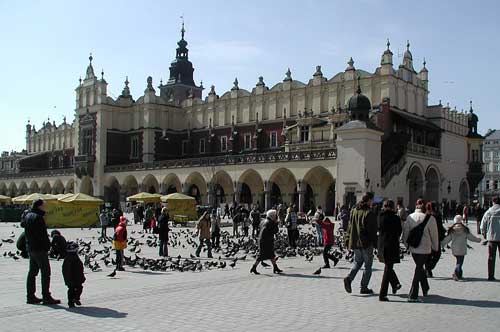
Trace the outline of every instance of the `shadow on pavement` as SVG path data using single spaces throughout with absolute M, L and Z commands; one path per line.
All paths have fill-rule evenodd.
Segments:
M 84 306 L 86 307 L 64 308 L 69 312 L 86 316 L 98 318 L 124 318 L 129 314 L 124 312 L 120 312 L 113 309 L 88 306 Z
M 300 274 L 294 273 L 283 273 L 279 275 L 286 277 L 299 278 L 324 279 L 344 279 L 340 277 L 331 276 L 315 275 Z
M 474 300 L 458 299 L 450 298 L 439 295 L 432 295 L 425 298 L 424 302 L 427 303 L 437 304 L 458 305 L 475 307 L 486 308 L 500 308 L 500 301 L 480 300 Z

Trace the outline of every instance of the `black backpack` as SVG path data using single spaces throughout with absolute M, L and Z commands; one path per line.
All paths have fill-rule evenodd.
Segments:
M 427 214 L 423 222 L 418 225 L 412 229 L 411 230 L 408 237 L 407 241 L 408 245 L 414 248 L 416 248 L 419 246 L 422 239 L 424 230 L 431 216 L 430 214 Z

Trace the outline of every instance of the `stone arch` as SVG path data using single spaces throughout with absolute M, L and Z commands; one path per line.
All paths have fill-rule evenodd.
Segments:
M 172 173 L 166 175 L 162 182 L 161 186 L 161 193 L 164 194 L 164 195 L 182 191 L 182 186 L 181 182 L 176 174 Z
M 439 202 L 440 184 L 440 179 L 439 172 L 436 166 L 430 165 L 427 169 L 425 175 L 425 186 L 426 192 L 425 199 L 429 201 L 434 201 Z
M 139 189 L 139 187 L 138 183 L 136 179 L 133 175 L 128 175 L 123 181 L 121 187 L 125 197 L 131 196 L 138 193 Z
M 141 185 L 141 191 L 146 192 L 153 194 L 155 193 L 159 193 L 159 184 L 155 176 L 150 174 L 149 174 L 144 177 L 144 178 Z
M 62 194 L 65 192 L 65 188 L 61 180 L 59 179 L 57 179 L 54 183 L 52 187 L 52 194 Z
M 214 175 L 211 180 L 210 197 L 211 202 L 208 203 L 214 206 L 220 206 L 220 204 L 233 201 L 234 189 L 233 181 L 227 172 L 222 170 L 218 170 Z
M 42 183 L 42 185 L 40 187 L 40 193 L 45 194 L 51 194 L 51 190 L 52 190 L 51 186 L 48 180 L 44 180 Z
M 93 188 L 93 184 L 91 178 L 87 176 L 84 176 L 81 180 L 80 189 L 80 193 L 86 194 L 92 196 L 94 191 Z
M 469 197 L 470 189 L 468 181 L 466 179 L 462 179 L 459 189 L 459 198 L 460 204 L 470 203 L 469 202 Z
M 407 177 L 409 194 L 409 199 L 408 206 L 410 209 L 414 208 L 416 200 L 419 198 L 423 198 L 424 194 L 424 173 L 422 168 L 420 164 L 415 162 L 409 168 Z
M 305 175 L 303 179 L 302 190 L 304 193 L 304 199 L 303 206 L 301 210 L 304 211 L 314 210 L 315 206 L 321 205 L 327 215 L 333 215 L 335 207 L 335 180 L 331 173 L 325 168 L 321 166 L 316 166 L 309 170 Z
M 20 195 L 24 195 L 29 193 L 29 189 L 25 181 L 22 181 L 19 185 L 18 194 Z
M 64 191 L 65 194 L 72 193 L 73 195 L 74 191 L 74 186 L 75 182 L 74 179 L 69 179 L 67 183 L 66 184 Z
M 120 185 L 117 179 L 113 176 L 110 176 L 106 178 L 104 185 L 104 200 L 106 203 L 110 203 L 113 208 L 119 208 L 120 206 Z
M 9 185 L 8 190 L 8 196 L 13 197 L 17 196 L 17 184 L 16 186 L 15 182 L 11 182 Z
M 262 178 L 258 172 L 252 169 L 246 169 L 241 175 L 238 180 L 238 182 L 243 189 L 243 184 L 247 186 L 251 196 L 251 200 L 253 204 L 257 204 L 261 207 L 265 207 L 264 186 L 264 182 Z
M 193 172 L 186 178 L 185 183 L 185 192 L 186 194 L 196 198 L 198 204 L 203 204 L 207 203 L 207 199 L 206 195 L 207 191 L 207 185 L 205 180 L 202 175 L 198 172 Z
M 273 206 L 282 203 L 286 203 L 287 205 L 294 204 L 298 204 L 297 187 L 297 181 L 293 173 L 289 169 L 285 168 L 279 168 L 273 172 L 269 179 L 269 181 L 271 192 L 271 206 Z
M 40 189 L 37 182 L 36 181 L 32 181 L 30 184 L 29 189 L 29 193 L 39 193 L 40 191 Z
M 8 190 L 6 184 L 2 182 L 1 184 L 0 182 L 0 194 L 2 195 L 6 195 Z

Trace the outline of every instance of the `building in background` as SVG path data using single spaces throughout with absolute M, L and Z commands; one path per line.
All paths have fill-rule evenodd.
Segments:
M 480 202 L 485 205 L 489 205 L 494 195 L 500 195 L 500 131 L 495 129 L 495 130 L 490 129 L 485 135 L 483 154 L 484 164 L 484 179 L 478 189 L 478 194 Z
M 478 119 L 471 107 L 468 114 L 441 104 L 428 105 L 429 73 L 425 62 L 417 73 L 408 42 L 402 63 L 395 68 L 389 41 L 381 56 L 380 65 L 372 73 L 355 67 L 353 58 L 349 59 L 345 70 L 327 79 L 318 65 L 307 82 L 296 81 L 288 68 L 282 81 L 268 86 L 261 75 L 250 91 L 240 87 L 236 78 L 231 90 L 218 95 L 213 84 L 203 99 L 203 85 L 195 82 L 183 25 L 168 81 L 155 87 L 151 76 L 147 77 L 143 95 L 135 99 L 130 92 L 130 82 L 126 77 L 121 95 L 115 99 L 108 96 L 104 73 L 96 77 L 91 55 L 84 79 L 76 87 L 75 119 L 69 124 L 45 123 L 39 132 L 27 124 L 27 156 L 20 160 L 17 174 L 0 173 L 0 192 L 12 195 L 35 191 L 59 193 L 73 191 L 99 196 L 115 205 L 125 201 L 125 197 L 140 191 L 165 193 L 182 192 L 195 197 L 199 204 L 217 205 L 223 203 L 258 204 L 265 209 L 281 203 L 296 204 L 300 211 L 307 211 L 319 203 L 331 214 L 337 205 L 352 205 L 364 191 L 373 191 L 376 196 L 401 199 L 411 207 L 418 197 L 457 204 L 470 201 L 482 176 L 482 137 L 477 131 Z

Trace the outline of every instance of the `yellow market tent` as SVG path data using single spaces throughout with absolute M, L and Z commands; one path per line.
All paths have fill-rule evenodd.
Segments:
M 9 203 L 13 200 L 10 197 L 6 196 L 0 195 L 0 203 Z
M 33 201 L 40 199 L 44 200 L 46 202 L 53 201 L 57 201 L 57 199 L 55 196 L 48 194 L 33 193 L 33 194 L 19 196 L 12 199 L 12 202 L 16 204 L 29 204 L 33 203 Z
M 72 194 L 68 196 L 60 198 L 59 199 L 60 202 L 65 203 L 70 203 L 78 205 L 89 205 L 98 206 L 104 204 L 104 200 L 90 196 L 82 193 L 77 193 L 79 194 Z
M 160 197 L 162 201 L 167 203 L 167 209 L 168 207 L 170 217 L 177 221 L 185 220 L 185 216 L 189 220 L 195 220 L 198 218 L 196 208 L 196 201 L 193 197 L 178 193 L 175 193 Z
M 159 194 L 152 194 L 144 192 L 143 192 L 127 197 L 127 201 L 133 201 L 145 203 L 161 203 L 161 198 L 160 200 L 161 195 Z

